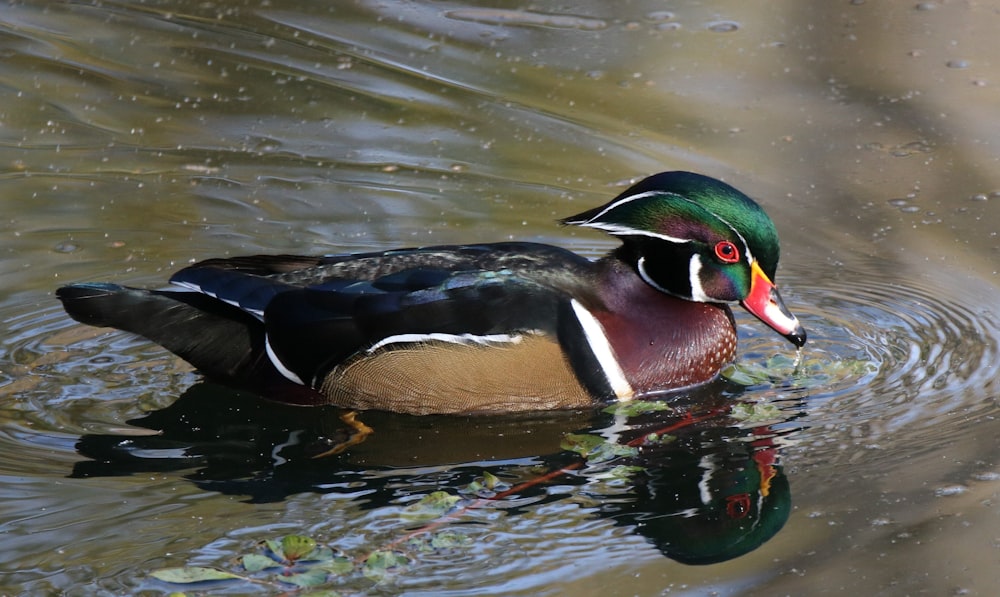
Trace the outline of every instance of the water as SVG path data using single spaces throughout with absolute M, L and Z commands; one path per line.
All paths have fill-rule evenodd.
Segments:
M 171 589 L 150 577 L 157 568 L 192 565 L 226 567 L 261 540 L 299 533 L 330 543 L 354 558 L 379 548 L 402 549 L 411 562 L 382 578 L 346 574 L 334 587 L 347 593 L 552 594 L 990 594 L 997 581 L 998 440 L 997 180 L 994 4 L 831 2 L 593 3 L 471 6 L 447 2 L 330 4 L 271 1 L 234 6 L 195 2 L 9 5 L 0 15 L 0 204 L 0 590 L 1 594 L 157 594 Z M 639 176 L 665 169 L 691 169 L 718 176 L 760 199 L 775 221 L 784 245 L 777 283 L 811 335 L 797 368 L 791 346 L 740 312 L 741 359 L 732 376 L 750 385 L 696 391 L 674 411 L 639 414 L 576 413 L 482 418 L 363 416 L 377 433 L 341 456 L 311 458 L 347 433 L 336 411 L 284 408 L 206 382 L 160 349 L 126 334 L 85 328 L 67 319 L 50 293 L 61 283 L 95 279 L 154 286 L 193 259 L 246 253 L 347 251 L 513 238 L 555 243 L 595 257 L 615 244 L 597 233 L 557 227 L 555 219 L 603 202 Z M 458 534 L 459 546 L 432 548 L 410 508 L 436 489 L 461 498 L 465 507 L 441 528 Z M 691 565 L 691 538 L 733 537 L 747 520 L 770 528 L 717 564 Z M 672 439 L 604 460 L 565 449 L 567 433 L 624 444 L 664 430 Z M 494 490 L 475 489 L 490 473 L 502 481 Z M 242 584 L 234 592 L 273 590 Z

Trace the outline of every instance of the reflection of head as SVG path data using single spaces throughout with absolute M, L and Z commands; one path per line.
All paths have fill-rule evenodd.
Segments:
M 634 478 L 637 502 L 618 505 L 622 510 L 613 516 L 620 521 L 635 524 L 638 532 L 650 539 L 664 555 L 684 564 L 710 564 L 728 560 L 752 551 L 773 537 L 784 525 L 790 515 L 791 501 L 789 485 L 780 466 L 773 464 L 773 449 L 753 450 L 743 443 L 743 449 L 697 454 L 686 452 L 671 454 L 662 467 L 648 467 Z
M 771 482 L 771 490 L 768 496 L 750 493 L 729 495 L 722 499 L 718 499 L 688 516 L 684 515 L 660 518 L 649 523 L 663 540 L 657 541 L 657 547 L 667 556 L 677 561 L 688 564 L 710 564 L 732 559 L 752 551 L 770 539 L 783 527 L 789 516 L 791 502 L 787 479 L 780 472 Z M 740 503 L 740 512 L 734 512 L 737 499 Z

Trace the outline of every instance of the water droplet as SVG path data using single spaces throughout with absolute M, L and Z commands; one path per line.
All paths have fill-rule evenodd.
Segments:
M 80 246 L 75 243 L 71 241 L 63 241 L 56 244 L 53 248 L 53 250 L 59 253 L 73 253 L 80 250 Z
M 956 484 L 937 488 L 934 493 L 938 497 L 948 497 L 962 494 L 968 491 L 967 486 Z
M 961 59 L 953 59 L 946 62 L 946 65 L 948 68 L 961 69 L 967 68 L 969 65 L 968 61 Z
M 723 33 L 733 32 L 739 30 L 739 23 L 732 21 L 715 21 L 707 24 L 706 28 L 712 32 Z
M 918 153 L 929 153 L 933 151 L 933 149 L 929 143 L 923 140 L 919 140 L 896 146 L 890 150 L 890 154 L 896 157 L 906 157 Z
M 926 11 L 933 10 L 937 8 L 937 4 L 934 2 L 921 2 L 915 5 L 915 9 L 919 11 Z
M 675 19 L 675 14 L 672 12 L 663 10 L 661 11 L 653 11 L 647 14 L 646 17 L 649 21 L 658 22 L 670 21 Z
M 976 201 L 986 201 L 988 200 L 988 196 L 986 194 L 982 193 L 978 193 L 970 197 L 971 200 Z
M 252 151 L 258 155 L 262 155 L 279 151 L 281 147 L 280 142 L 270 139 L 260 139 Z

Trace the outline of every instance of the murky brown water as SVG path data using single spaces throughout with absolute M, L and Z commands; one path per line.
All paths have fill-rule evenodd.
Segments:
M 171 590 L 148 575 L 161 567 L 192 565 L 225 567 L 261 539 L 302 532 L 357 556 L 395 543 L 417 526 L 405 508 L 437 488 L 475 504 L 469 485 L 489 471 L 511 485 L 566 468 L 551 481 L 463 512 L 450 527 L 466 538 L 457 548 L 405 547 L 411 563 L 379 580 L 354 573 L 332 584 L 343 592 L 556 595 L 763 594 L 992 594 L 1000 580 L 997 263 L 1000 180 L 999 2 L 602 2 L 466 5 L 446 2 L 175 2 L 13 3 L 0 16 L 0 594 L 154 594 Z M 784 342 L 741 315 L 742 368 L 755 382 L 744 393 L 722 390 L 722 401 L 774 405 L 771 419 L 746 422 L 722 415 L 676 430 L 673 414 L 635 416 L 576 413 L 506 419 L 413 418 L 370 415 L 377 435 L 341 458 L 316 461 L 306 457 L 341 429 L 335 413 L 279 407 L 208 384 L 154 346 L 123 334 L 85 329 L 63 315 L 51 293 L 59 284 L 90 279 L 157 286 L 179 265 L 210 256 L 263 252 L 328 252 L 515 238 L 555 243 L 595 256 L 614 244 L 599 236 L 557 227 L 554 219 L 602 202 L 635 177 L 666 169 L 690 169 L 721 177 L 762 201 L 782 233 L 781 293 L 811 332 L 801 369 L 793 373 Z M 668 514 L 690 510 L 710 461 L 720 477 L 760 488 L 765 456 L 781 463 L 765 497 L 792 505 L 776 535 L 745 555 L 703 567 L 679 563 L 718 527 L 680 528 Z M 600 463 L 559 448 L 568 432 L 623 440 L 669 427 L 678 442 Z M 719 390 L 690 397 L 718 406 Z

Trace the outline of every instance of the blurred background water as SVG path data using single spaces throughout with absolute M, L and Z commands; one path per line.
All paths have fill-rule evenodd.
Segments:
M 124 334 L 83 328 L 65 317 L 51 294 L 59 284 L 93 279 L 156 287 L 183 264 L 213 256 L 276 252 L 327 253 L 443 243 L 516 239 L 555 243 L 595 257 L 616 244 L 607 237 L 558 227 L 554 220 L 604 202 L 638 177 L 666 169 L 696 170 L 726 180 L 759 200 L 775 221 L 784 244 L 778 278 L 785 300 L 809 328 L 805 373 L 760 377 L 739 399 L 751 404 L 774 402 L 795 416 L 774 425 L 793 507 L 777 536 L 744 556 L 708 566 L 686 566 L 602 508 L 616 490 L 572 474 L 522 503 L 468 513 L 473 542 L 453 553 L 430 553 L 387 580 L 349 579 L 344 592 L 620 595 L 699 594 L 992 594 L 1000 580 L 997 265 L 1000 137 L 1000 2 L 739 1 L 491 2 L 162 1 L 9 2 L 0 11 L 0 580 L 2 594 L 156 594 L 170 588 L 149 579 L 152 569 L 193 564 L 220 566 L 259 539 L 290 533 L 308 534 L 356 554 L 400 536 L 399 509 L 433 488 L 456 489 L 487 468 L 517 480 L 559 464 L 563 434 L 598 427 L 591 417 L 572 412 L 525 420 L 419 419 L 374 415 L 378 439 L 331 463 L 282 470 L 268 450 L 318 418 L 199 384 L 199 376 L 155 346 Z M 154 415 L 167 444 L 120 461 L 84 458 L 103 438 L 149 437 L 134 420 Z M 768 370 L 789 348 L 741 313 L 742 370 Z M 211 418 L 211 434 L 184 435 L 200 415 Z M 185 405 L 207 392 L 212 417 Z M 175 448 L 207 443 L 196 459 Z M 728 444 L 697 435 L 690 445 Z

